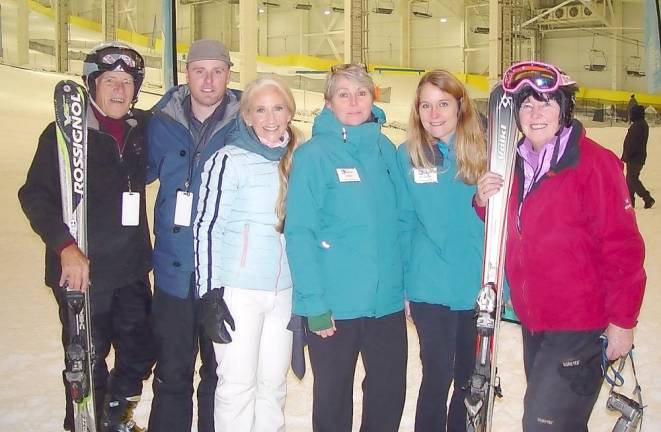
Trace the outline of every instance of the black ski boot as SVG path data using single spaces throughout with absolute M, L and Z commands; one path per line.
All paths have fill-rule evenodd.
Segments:
M 649 209 L 652 208 L 655 203 L 655 199 L 650 196 L 646 201 L 645 199 L 644 207 L 645 209 Z
M 103 416 L 101 422 L 101 432 L 146 432 L 146 429 L 139 427 L 133 418 L 133 412 L 139 400 L 139 396 L 125 398 L 108 396 L 105 401 L 103 411 Z

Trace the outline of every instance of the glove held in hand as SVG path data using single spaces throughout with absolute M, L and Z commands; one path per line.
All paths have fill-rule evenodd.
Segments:
M 233 332 L 235 329 L 235 323 L 223 298 L 224 291 L 224 287 L 219 288 L 215 288 L 208 292 L 200 298 L 200 323 L 205 333 L 213 342 L 222 344 L 231 343 L 232 339 L 226 326 L 229 325 Z

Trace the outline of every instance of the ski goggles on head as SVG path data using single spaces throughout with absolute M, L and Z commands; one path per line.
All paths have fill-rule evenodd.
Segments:
M 130 73 L 140 71 L 144 69 L 144 59 L 138 52 L 132 49 L 128 48 L 110 46 L 97 51 L 89 55 L 86 61 L 96 64 L 101 71 L 121 71 Z
M 561 86 L 571 85 L 576 83 L 571 78 L 552 65 L 540 62 L 532 61 L 527 61 L 514 64 L 508 68 L 503 77 L 502 84 L 504 91 L 511 93 L 515 93 L 528 84 L 535 90 L 541 93 L 552 92 L 556 90 Z

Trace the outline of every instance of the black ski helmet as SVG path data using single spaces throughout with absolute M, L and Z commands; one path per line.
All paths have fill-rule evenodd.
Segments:
M 121 71 L 129 74 L 134 78 L 135 87 L 132 104 L 136 103 L 140 89 L 144 79 L 145 73 L 144 58 L 134 49 L 128 45 L 121 42 L 114 41 L 100 44 L 92 49 L 87 55 L 84 60 L 82 78 L 91 98 L 95 98 L 96 85 L 95 81 L 98 76 L 107 71 Z

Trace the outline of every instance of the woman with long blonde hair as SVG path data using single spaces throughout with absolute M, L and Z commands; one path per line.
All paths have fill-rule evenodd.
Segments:
M 282 231 L 283 215 L 282 209 L 286 186 L 280 182 L 287 172 L 281 172 L 283 161 L 296 145 L 296 136 L 289 125 L 296 110 L 293 95 L 284 81 L 274 75 L 261 77 L 248 84 L 241 98 L 240 113 L 235 129 L 228 138 L 227 145 L 213 155 L 205 164 L 194 231 L 196 283 L 201 302 L 201 322 L 204 330 L 214 342 L 215 355 L 219 365 L 214 412 L 216 431 L 285 431 L 284 407 L 286 395 L 286 379 L 292 353 L 292 333 L 287 329 L 292 307 L 292 284 Z
M 483 251 L 483 223 L 472 208 L 472 198 L 475 192 L 477 179 L 486 171 L 486 144 L 479 116 L 463 84 L 446 70 L 435 70 L 425 74 L 420 80 L 411 112 L 407 140 L 398 150 L 398 162 L 417 223 L 404 240 L 405 283 L 409 315 L 416 327 L 419 338 L 423 375 L 418 397 L 415 425 L 415 431 L 465 431 L 464 388 L 473 370 L 475 337 L 475 324 L 473 320 L 473 307 L 479 289 Z M 454 381 L 454 388 L 449 408 L 446 412 L 449 389 Z

